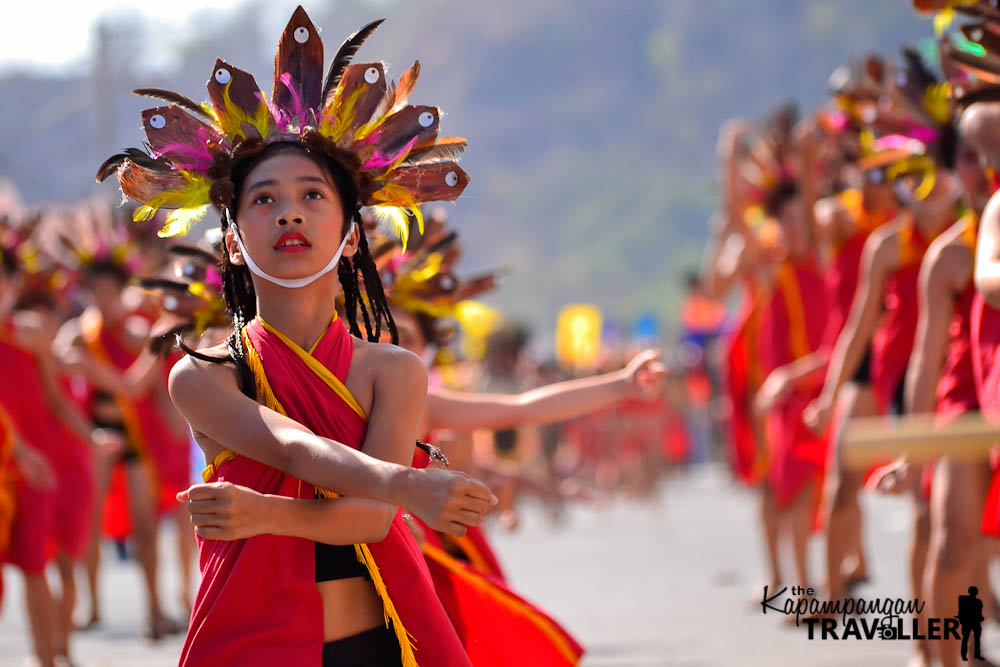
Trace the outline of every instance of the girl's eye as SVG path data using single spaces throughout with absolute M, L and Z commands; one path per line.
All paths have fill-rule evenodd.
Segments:
M 271 203 L 273 200 L 270 195 L 264 194 L 259 194 L 254 200 L 254 204 L 262 204 Z
M 317 190 L 312 190 L 305 194 L 307 199 L 323 199 L 323 193 Z

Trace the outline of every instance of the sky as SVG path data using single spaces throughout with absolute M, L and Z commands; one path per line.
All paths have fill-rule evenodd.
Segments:
M 212 0 L 209 4 L 202 0 L 80 0 L 16 0 L 4 3 L 0 25 L 0 69 L 25 68 L 36 70 L 57 70 L 86 66 L 94 28 L 100 18 L 130 13 L 137 13 L 161 23 L 165 31 L 182 31 L 193 17 L 206 11 L 227 12 L 244 3 L 244 0 Z M 291 0 L 276 0 L 273 9 L 284 15 L 297 4 Z M 44 18 L 44 25 L 39 25 L 39 17 Z

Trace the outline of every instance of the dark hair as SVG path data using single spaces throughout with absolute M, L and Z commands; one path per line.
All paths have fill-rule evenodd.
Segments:
M 128 270 L 123 266 L 109 259 L 98 259 L 94 261 L 86 264 L 82 268 L 82 275 L 85 281 L 90 281 L 100 277 L 109 277 L 116 281 L 121 287 L 125 287 L 128 283 L 130 276 Z
M 21 267 L 14 251 L 6 248 L 0 248 L 0 271 L 8 278 L 12 278 L 18 274 Z
M 341 201 L 344 215 L 344 234 L 352 220 L 357 223 L 361 231 L 358 249 L 354 256 L 340 258 L 338 274 L 345 301 L 345 315 L 351 334 L 362 337 L 358 321 L 359 310 L 365 329 L 365 338 L 371 342 L 378 342 L 384 325 L 390 333 L 392 342 L 398 344 L 398 334 L 384 292 L 379 274 L 371 255 L 361 223 L 359 187 L 345 158 L 329 155 L 325 152 L 310 150 L 298 143 L 278 142 L 267 146 L 234 163 L 229 177 L 232 185 L 230 211 L 234 219 L 237 213 L 239 193 L 247 177 L 256 166 L 270 157 L 284 152 L 295 151 L 307 157 L 329 175 Z M 218 359 L 197 353 L 179 342 L 185 352 L 200 359 L 216 362 L 233 361 L 236 366 L 242 390 L 249 396 L 256 398 L 252 374 L 247 364 L 240 334 L 242 327 L 256 316 L 256 297 L 249 269 L 244 265 L 231 264 L 227 252 L 223 251 L 220 267 L 222 282 L 222 295 L 233 317 L 234 330 L 227 341 L 231 359 Z M 229 218 L 223 214 L 221 222 L 223 233 L 229 228 Z
M 764 208 L 766 213 L 770 216 L 777 217 L 782 207 L 789 201 L 799 194 L 799 188 L 797 182 L 793 180 L 785 180 L 775 188 L 768 192 L 764 202 Z

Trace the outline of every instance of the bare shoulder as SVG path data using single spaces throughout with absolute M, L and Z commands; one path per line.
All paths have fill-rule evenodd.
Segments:
M 939 284 L 948 283 L 957 293 L 966 287 L 971 278 L 974 265 L 974 257 L 964 237 L 965 227 L 964 221 L 953 225 L 930 243 L 922 265 L 921 270 L 928 279 Z
M 372 343 L 355 339 L 355 354 L 364 355 L 368 367 L 373 370 L 376 383 L 388 383 L 397 384 L 410 390 L 416 389 L 421 386 L 426 392 L 427 373 L 422 360 L 415 354 L 399 346 L 387 343 Z
M 211 362 L 186 355 L 171 368 L 168 385 L 170 394 L 179 407 L 182 402 L 213 394 L 220 389 L 229 388 L 238 388 L 236 376 L 229 364 Z M 198 350 L 200 354 L 226 361 L 230 357 L 225 343 Z

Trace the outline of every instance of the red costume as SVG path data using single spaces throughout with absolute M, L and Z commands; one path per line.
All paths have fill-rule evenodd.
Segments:
M 737 322 L 724 348 L 726 357 L 725 389 L 730 400 L 731 410 L 729 426 L 730 460 L 733 471 L 738 480 L 751 485 L 755 484 L 763 477 L 767 454 L 759 447 L 754 423 L 753 398 L 762 381 L 760 368 L 756 353 L 759 322 L 759 300 L 749 287 L 745 291 L 743 303 Z
M 138 397 L 117 394 L 113 398 L 120 411 L 129 447 L 133 449 L 148 475 L 152 489 L 161 511 L 176 506 L 176 493 L 188 487 L 190 480 L 189 457 L 189 440 L 186 430 L 181 434 L 165 411 L 174 409 L 167 398 L 152 391 Z M 89 350 L 95 359 L 110 366 L 120 373 L 125 373 L 138 357 L 138 352 L 126 343 L 122 325 L 113 328 L 104 326 L 99 314 L 89 310 L 81 318 L 84 339 Z M 122 539 L 132 531 L 128 505 L 124 466 L 119 464 L 115 468 L 104 511 L 104 531 L 113 538 Z
M 977 292 L 973 299 L 971 314 L 972 359 L 980 406 L 985 416 L 995 422 L 1000 418 L 1000 362 L 1000 315 L 1000 311 L 987 304 L 981 294 Z M 1000 538 L 1000 468 L 994 473 L 981 520 L 981 529 L 984 534 L 996 538 Z
M 889 412 L 894 402 L 898 402 L 906 371 L 912 351 L 917 325 L 918 276 L 921 262 L 931 240 L 925 237 L 911 215 L 898 234 L 900 261 L 899 268 L 886 278 L 884 290 L 884 313 L 873 336 L 871 364 L 872 386 L 879 409 L 883 414 Z
M 181 657 L 180 665 L 320 665 L 323 642 L 322 607 L 315 580 L 315 543 L 304 539 L 262 535 L 248 539 L 224 542 L 199 539 L 201 583 Z M 244 328 L 243 339 L 260 401 L 324 436 L 360 449 L 367 430 L 367 417 L 343 384 L 353 355 L 353 340 L 337 317 L 310 354 L 257 319 Z M 366 565 L 400 641 L 403 666 L 470 665 L 465 652 L 435 592 L 434 585 L 417 545 L 398 512 L 384 541 L 377 544 L 355 545 L 360 560 Z M 312 499 L 315 488 L 284 473 L 231 452 L 224 452 L 206 472 L 206 480 L 226 480 L 265 493 Z
M 825 284 L 823 278 L 813 267 L 813 263 L 794 264 L 786 262 L 779 265 L 777 281 L 762 313 L 758 341 L 759 360 L 765 376 L 775 370 L 820 349 L 827 315 Z M 766 419 L 767 439 L 771 452 L 768 468 L 768 482 L 773 490 L 779 507 L 787 507 L 809 480 L 815 480 L 818 495 L 826 457 L 826 438 L 815 434 L 803 423 L 802 412 L 819 391 L 818 385 L 811 391 L 795 390 L 784 396 L 768 414 Z
M 27 444 L 47 459 L 56 477 L 56 489 L 42 490 L 29 485 L 21 476 L 17 478 L 17 508 L 8 560 L 30 574 L 42 573 L 56 546 L 61 547 L 74 559 L 80 558 L 86 549 L 95 491 L 90 447 L 76 437 L 50 409 L 40 370 L 33 355 L 16 344 L 12 324 L 0 323 L 0 368 L 4 368 L 4 380 L 0 384 L 0 404 L 9 418 L 13 428 Z

